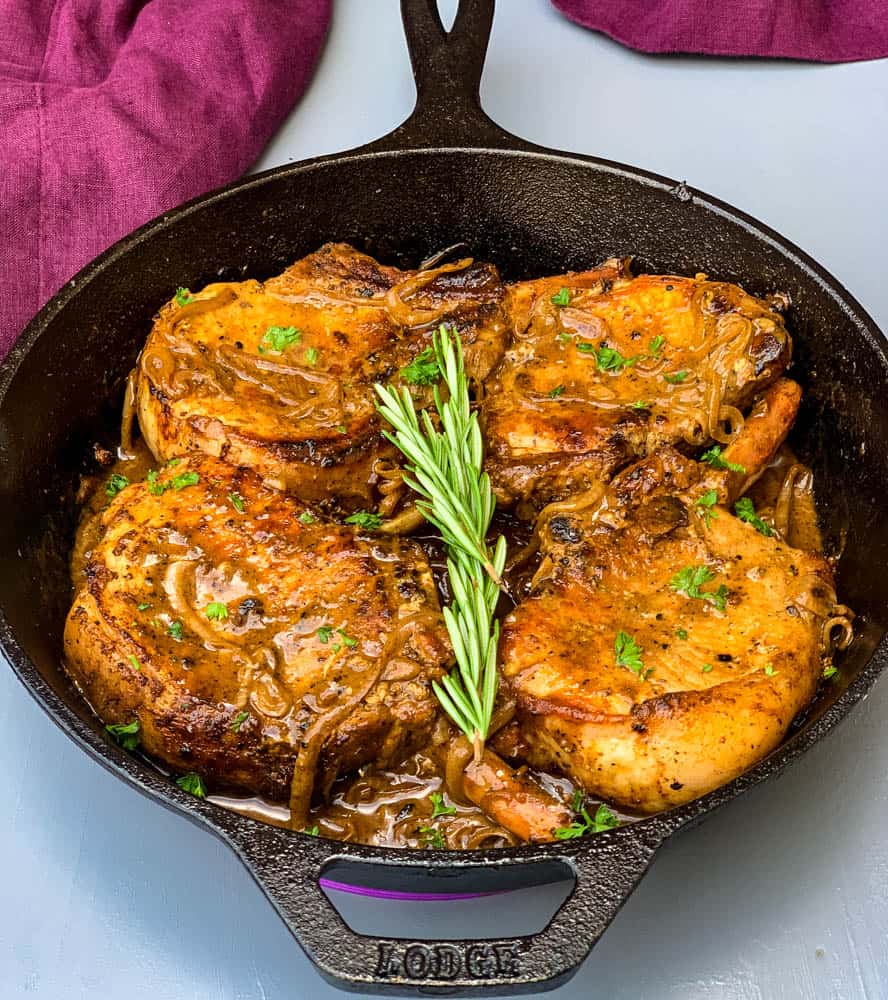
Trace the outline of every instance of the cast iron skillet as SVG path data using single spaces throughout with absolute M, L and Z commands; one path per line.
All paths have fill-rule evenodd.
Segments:
M 213 831 L 234 849 L 324 977 L 346 988 L 392 992 L 515 992 L 555 986 L 574 972 L 638 882 L 665 838 L 775 773 L 828 732 L 870 688 L 888 660 L 885 631 L 888 596 L 888 519 L 881 516 L 888 476 L 888 353 L 876 325 L 840 284 L 789 242 L 743 213 L 674 181 L 614 163 L 536 147 L 497 128 L 480 110 L 479 87 L 494 0 L 462 0 L 453 30 L 445 34 L 433 0 L 401 0 L 418 95 L 415 112 L 396 132 L 359 150 L 272 170 L 195 201 L 150 223 L 113 247 L 70 281 L 30 324 L 0 371 L 0 642 L 19 678 L 56 723 L 101 764 L 151 797 Z M 807 390 L 794 444 L 814 466 L 821 507 L 844 540 L 838 592 L 858 613 L 858 639 L 841 662 L 840 677 L 778 751 L 736 781 L 685 807 L 585 840 L 480 853 L 404 852 L 320 840 L 244 818 L 184 793 L 157 770 L 113 747 L 60 668 L 61 631 L 70 596 L 66 564 L 75 518 L 73 487 L 92 440 L 116 421 L 126 376 L 149 329 L 152 314 L 176 286 L 271 275 L 328 240 L 346 240 L 390 263 L 414 264 L 431 252 L 462 240 L 476 257 L 497 263 L 508 280 L 587 267 L 607 257 L 632 253 L 640 269 L 691 275 L 701 270 L 759 293 L 786 290 L 794 303 L 787 319 L 796 341 L 796 374 Z M 410 888 L 421 877 L 435 875 L 443 892 L 468 871 L 476 888 L 516 886 L 572 874 L 577 886 L 547 927 L 536 935 L 482 942 L 385 940 L 356 934 L 345 925 L 318 886 L 318 876 L 337 860 L 337 878 Z

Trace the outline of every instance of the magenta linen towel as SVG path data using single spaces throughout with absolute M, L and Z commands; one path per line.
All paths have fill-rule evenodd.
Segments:
M 29 318 L 78 269 L 120 237 L 164 210 L 237 177 L 253 162 L 306 87 L 325 37 L 330 17 L 330 0 L 0 0 L 0 357 L 4 356 Z
M 888 0 L 552 0 L 556 8 L 576 23 L 604 33 L 627 46 L 647 53 L 694 53 L 723 56 L 754 56 L 797 59 L 835 63 L 888 57 Z

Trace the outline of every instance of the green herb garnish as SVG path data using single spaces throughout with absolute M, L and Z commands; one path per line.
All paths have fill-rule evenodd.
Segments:
M 202 778 L 196 772 L 190 772 L 176 779 L 176 784 L 183 790 L 199 798 L 206 798 L 206 789 Z
M 701 508 L 701 514 L 707 527 L 708 527 L 712 520 L 718 518 L 718 514 L 713 509 L 714 505 L 718 502 L 718 492 L 714 489 L 710 489 L 702 494 L 695 502 L 695 505 Z
M 637 400 L 631 404 L 632 408 L 638 410 L 647 409 L 651 406 L 647 401 L 641 400 Z
M 190 486 L 198 484 L 199 480 L 199 474 L 193 471 L 189 471 L 174 476 L 169 485 L 169 488 L 178 491 Z
M 193 297 L 187 288 L 181 287 L 176 288 L 175 299 L 176 303 L 181 307 L 186 305 L 193 301 Z
M 337 628 L 336 631 L 341 638 L 341 643 L 337 642 L 333 647 L 333 650 L 337 652 L 341 649 L 343 645 L 348 648 L 354 648 L 358 646 L 358 640 L 350 636 L 341 628 Z
M 770 677 L 776 676 L 780 672 L 775 670 L 772 663 L 767 663 L 764 668 L 764 672 L 765 676 Z
M 317 631 L 317 636 L 320 642 L 324 644 L 328 643 L 333 633 L 333 628 L 326 626 L 320 626 Z
M 688 639 L 688 632 L 683 628 L 679 628 L 675 630 L 675 636 L 679 639 L 684 641 Z
M 399 371 L 400 378 L 409 384 L 422 386 L 436 384 L 440 379 L 441 373 L 433 351 L 432 347 L 426 347 L 412 362 Z
M 235 732 L 239 732 L 242 726 L 247 720 L 249 717 L 249 712 L 245 711 L 240 711 L 235 717 L 230 725 L 230 729 Z
M 727 587 L 723 584 L 718 587 L 716 591 L 705 592 L 701 590 L 702 586 L 714 579 L 715 575 L 708 567 L 703 565 L 694 567 L 686 567 L 673 576 L 669 585 L 672 590 L 683 594 L 689 598 L 700 599 L 709 602 L 720 611 L 724 611 L 729 593 Z
M 659 359 L 660 354 L 665 342 L 665 338 L 661 335 L 657 335 L 650 340 L 649 345 L 649 356 L 654 359 Z
M 558 385 L 549 391 L 548 394 L 549 398 L 558 398 L 564 393 L 565 389 L 565 385 Z
M 838 673 L 838 669 L 834 665 L 830 664 L 825 667 L 822 673 L 823 679 L 829 679 L 833 677 Z
M 235 491 L 227 495 L 227 498 L 237 512 L 244 513 L 245 509 L 244 501 L 241 495 Z
M 168 628 L 168 633 L 175 641 L 181 641 L 183 636 L 183 623 L 180 621 L 173 621 Z
M 304 511 L 299 515 L 298 519 L 302 524 L 306 525 L 310 525 L 316 522 L 316 518 L 308 511 Z
M 130 654 L 127 658 L 133 669 L 140 672 L 141 667 L 138 658 L 134 654 Z
M 122 748 L 128 751 L 134 750 L 139 746 L 140 738 L 140 721 L 138 719 L 126 724 L 111 724 L 105 726 L 105 730 L 115 741 Z
M 120 492 L 130 484 L 130 480 L 125 475 L 118 473 L 113 473 L 106 482 L 105 487 L 105 491 L 108 496 L 113 498 Z
M 316 824 L 309 828 L 304 828 L 301 832 L 309 836 L 316 837 L 319 835 L 319 826 Z
M 570 294 L 567 287 L 562 286 L 556 295 L 552 295 L 550 300 L 554 305 L 561 306 L 567 306 L 570 301 Z
M 294 344 L 300 343 L 302 339 L 302 332 L 293 326 L 284 327 L 278 326 L 269 326 L 262 338 L 262 343 L 268 343 L 275 352 L 283 352 L 288 347 Z
M 723 470 L 727 470 L 745 475 L 746 471 L 744 466 L 726 461 L 722 456 L 722 448 L 718 445 L 714 445 L 700 456 L 700 461 L 708 464 L 714 468 Z
M 684 370 L 672 373 L 663 375 L 665 381 L 670 384 L 681 384 L 685 382 L 689 374 L 688 370 Z
M 457 812 L 456 807 L 452 805 L 445 805 L 443 795 L 438 792 L 432 792 L 429 797 L 433 807 L 432 819 L 445 815 L 452 815 Z
M 701 671 L 703 673 L 707 673 L 711 672 L 714 668 L 711 663 L 707 663 L 702 666 Z
M 487 473 L 483 472 L 483 442 L 476 412 L 472 412 L 462 346 L 457 334 L 442 324 L 433 336 L 434 353 L 447 390 L 446 402 L 435 385 L 434 402 L 442 430 L 438 431 L 426 410 L 418 418 L 409 391 L 376 385 L 379 413 L 395 430 L 384 434 L 405 456 L 408 462 L 404 483 L 422 496 L 416 507 L 438 529 L 447 548 L 447 569 L 453 600 L 443 611 L 458 667 L 440 682 L 433 681 L 433 689 L 446 712 L 466 735 L 479 756 L 491 721 L 497 688 L 496 654 L 499 637 L 499 623 L 494 620 L 506 555 L 506 540 L 500 535 L 491 551 L 486 538 L 496 502 Z
M 436 849 L 442 849 L 446 848 L 446 841 L 443 833 L 438 827 L 422 826 L 419 830 L 425 846 Z
M 150 603 L 142 602 L 137 605 L 137 610 L 142 611 L 149 609 L 151 607 Z
M 318 360 L 319 354 L 318 349 L 314 347 L 309 347 L 305 353 L 305 360 L 308 365 L 315 366 Z
M 615 657 L 617 665 L 627 668 L 642 680 L 650 676 L 652 669 L 645 671 L 641 657 L 642 649 L 629 634 L 623 631 L 619 631 L 616 636 L 615 643 Z
M 602 803 L 598 807 L 593 818 L 584 806 L 576 810 L 576 819 L 566 827 L 555 828 L 554 835 L 558 840 L 565 840 L 578 838 L 590 833 L 599 833 L 616 828 L 620 825 L 620 821 L 606 805 Z M 578 801 L 575 794 L 574 801 L 582 805 L 582 794 Z
M 345 524 L 355 525 L 369 531 L 375 531 L 383 524 L 383 518 L 377 514 L 361 510 L 351 515 L 345 519 Z
M 760 518 L 756 513 L 753 501 L 749 497 L 744 497 L 735 502 L 734 509 L 737 516 L 741 521 L 751 524 L 758 532 L 767 537 L 771 537 L 774 533 L 773 529 Z
M 561 331 L 556 336 L 556 340 L 563 343 L 569 342 L 573 339 L 571 334 Z
M 225 603 L 215 601 L 210 603 L 206 606 L 205 613 L 208 620 L 215 621 L 221 621 L 226 620 L 229 616 L 227 605 Z
M 619 373 L 625 369 L 634 365 L 640 360 L 642 356 L 625 357 L 618 351 L 605 345 L 596 346 L 587 342 L 577 342 L 576 347 L 582 353 L 589 353 L 594 355 L 598 370 Z

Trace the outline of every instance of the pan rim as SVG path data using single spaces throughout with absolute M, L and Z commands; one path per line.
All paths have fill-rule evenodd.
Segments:
M 186 216 L 267 183 L 321 169 L 410 156 L 479 155 L 533 161 L 541 170 L 555 163 L 618 176 L 695 204 L 734 224 L 771 247 L 820 286 L 832 298 L 881 361 L 888 383 L 888 342 L 873 319 L 838 280 L 798 246 L 752 216 L 719 199 L 658 174 L 615 161 L 529 145 L 522 149 L 505 149 L 494 146 L 445 146 L 351 151 L 325 155 L 259 172 L 194 198 L 150 220 L 116 242 L 82 268 L 54 294 L 27 325 L 0 366 L 0 413 L 21 364 L 51 322 L 83 288 L 127 253 Z M 21 683 L 49 717 L 82 750 L 117 777 L 151 799 L 212 831 L 244 858 L 238 847 L 242 837 L 267 824 L 189 795 L 155 769 L 108 742 L 58 696 L 20 644 L 0 606 L 0 649 Z M 588 840 L 634 837 L 663 841 L 679 829 L 700 820 L 784 768 L 845 719 L 854 705 L 864 699 L 888 663 L 888 633 L 886 629 L 866 663 L 834 703 L 806 728 L 792 736 L 754 766 L 730 782 L 682 806 L 659 813 Z M 421 863 L 409 849 L 351 844 L 302 836 L 330 859 L 344 858 L 397 867 L 460 868 L 459 859 L 489 856 L 503 862 L 540 860 L 540 845 L 461 852 L 423 850 Z M 567 858 L 583 851 L 582 842 L 545 844 L 545 856 Z

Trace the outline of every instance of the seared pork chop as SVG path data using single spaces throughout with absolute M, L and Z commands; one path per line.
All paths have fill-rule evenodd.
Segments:
M 398 539 L 365 538 L 348 527 L 325 521 L 262 482 L 254 472 L 194 454 L 119 492 L 102 515 L 102 535 L 93 548 L 66 624 L 65 653 L 68 669 L 105 723 L 140 722 L 142 747 L 173 767 L 279 799 L 290 793 L 295 823 L 305 814 L 313 788 L 323 793 L 337 776 L 368 763 L 394 764 L 426 742 L 438 708 L 429 683 L 440 676 L 450 652 L 429 564 L 417 545 Z
M 502 356 L 507 336 L 503 289 L 495 267 L 466 260 L 425 271 L 403 271 L 383 265 L 345 245 L 330 244 L 302 259 L 271 280 L 212 284 L 193 295 L 181 293 L 161 309 L 137 365 L 136 401 L 140 426 L 151 451 L 160 461 L 191 451 L 201 451 L 258 471 L 266 480 L 310 503 L 335 497 L 350 507 L 367 506 L 373 498 L 379 460 L 395 453 L 380 434 L 372 383 L 408 378 L 423 383 L 422 361 L 414 375 L 398 376 L 430 346 L 432 330 L 443 321 L 457 328 L 465 348 L 467 373 L 476 380 L 484 379 Z
M 629 276 L 628 261 L 612 260 L 592 271 L 529 281 L 510 286 L 508 307 L 513 323 L 514 341 L 487 386 L 482 413 L 488 447 L 487 466 L 496 492 L 502 502 L 524 501 L 518 508 L 531 517 L 535 508 L 607 480 L 618 468 L 667 444 L 701 445 L 712 437 L 726 441 L 742 407 L 782 373 L 790 358 L 791 343 L 780 315 L 769 304 L 728 283 L 668 276 Z
M 823 669 L 823 628 L 836 602 L 830 565 L 820 555 L 792 548 L 766 523 L 740 519 L 732 510 L 736 484 L 754 477 L 752 466 L 743 473 L 716 472 L 666 447 L 625 470 L 605 486 L 554 512 L 542 529 L 543 563 L 532 595 L 505 620 L 501 650 L 503 672 L 515 696 L 525 759 L 534 765 L 563 771 L 589 792 L 629 809 L 649 813 L 681 804 L 727 782 L 776 747 L 795 716 L 812 699 Z M 767 461 L 791 425 L 800 395 L 796 386 L 786 380 L 774 386 L 737 442 L 724 452 L 725 461 Z

